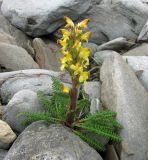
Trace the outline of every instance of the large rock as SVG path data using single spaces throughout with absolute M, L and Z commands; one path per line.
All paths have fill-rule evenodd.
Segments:
M 131 65 L 131 67 L 135 72 L 138 71 L 148 70 L 148 56 L 123 56 L 123 58 L 130 67 Z
M 60 52 L 56 53 L 53 51 L 55 50 L 53 50 L 46 44 L 45 44 L 43 40 L 39 38 L 35 38 L 33 41 L 33 47 L 35 51 L 35 59 L 36 61 L 39 65 L 41 69 L 47 69 L 55 71 L 59 71 L 60 69 L 59 58 L 58 60 L 57 54 Z
M 26 50 L 20 47 L 13 45 L 4 43 L 0 43 L 0 66 L 7 70 L 8 71 L 20 70 L 25 69 L 35 69 L 39 68 L 38 64 L 34 62 L 33 58 L 28 54 Z
M 122 150 L 121 151 L 121 159 L 126 160 L 144 160 L 148 158 L 148 142 L 147 144 L 148 138 L 148 127 L 146 127 L 148 123 L 148 94 L 144 88 L 140 83 L 134 73 L 130 68 L 122 59 L 119 55 L 115 55 L 115 56 L 110 57 L 105 60 L 101 69 L 101 78 L 102 82 L 101 95 L 101 99 L 103 103 L 104 106 L 116 112 L 117 112 L 117 117 L 118 121 L 122 124 L 124 128 L 121 131 L 121 135 L 123 138 L 121 145 Z
M 124 56 L 148 56 L 148 44 L 146 43 L 143 44 L 135 48 L 128 51 L 129 52 L 124 53 Z
M 14 94 L 23 89 L 28 89 L 33 91 L 36 92 L 40 90 L 44 92 L 46 94 L 50 95 L 52 91 L 52 83 L 51 76 L 57 77 L 58 78 L 62 80 L 63 82 L 68 83 L 70 82 L 69 77 L 64 73 L 51 71 L 38 69 L 33 69 L 35 70 L 26 70 L 2 73 L 0 75 L 0 95 L 2 99 L 2 102 L 6 104 L 11 99 Z
M 0 149 L 8 149 L 12 143 L 16 138 L 16 134 L 15 134 L 7 123 L 1 120 L 0 121 Z
M 39 159 L 66 160 L 103 160 L 100 156 L 95 150 L 90 147 L 78 137 L 72 133 L 69 129 L 61 125 L 50 125 L 49 127 L 49 124 L 43 121 L 39 121 L 32 124 L 28 127 L 22 133 L 17 139 L 9 151 L 7 155 L 4 159 L 5 160 L 10 160 L 8 159 L 15 160 L 25 160 L 30 159 L 35 160 Z
M 77 19 L 80 15 L 86 12 L 90 6 L 91 2 L 91 0 L 60 0 L 56 1 L 52 0 L 41 0 L 43 1 L 37 0 L 12 0 L 14 1 L 8 0 L 4 0 L 2 4 L 2 8 L 1 8 L 3 13 L 11 22 L 11 23 L 24 31 L 28 34 L 32 36 L 38 36 L 47 34 L 51 33 L 57 29 L 59 27 L 64 24 L 63 17 L 64 15 L 69 16 L 73 19 Z
M 14 131 L 21 132 L 26 126 L 22 124 L 23 119 L 24 121 L 24 116 L 18 116 L 20 113 L 25 112 L 36 112 L 41 111 L 43 110 L 41 105 L 39 101 L 36 93 L 30 90 L 22 90 L 18 92 L 12 97 L 12 98 L 9 102 L 7 106 L 5 106 L 5 110 L 4 108 L 2 119 L 8 123 Z
M 142 0 L 102 0 L 105 2 L 103 2 L 99 5 L 93 5 L 92 9 L 83 17 L 90 17 L 91 21 L 89 27 L 89 28 L 92 32 L 93 33 L 89 41 L 97 44 L 101 44 L 109 41 L 119 37 L 124 37 L 135 41 L 136 40 L 144 25 L 147 19 L 148 15 L 148 4 L 143 2 Z
M 106 5 L 94 5 L 91 10 L 88 11 L 87 15 L 82 18 L 87 17 L 88 17 L 92 20 L 91 21 L 89 24 L 89 29 L 92 33 L 92 35 L 90 38 L 90 42 L 98 44 L 103 44 L 101 43 L 107 42 L 114 39 L 119 37 L 123 37 L 132 39 L 136 39 L 137 35 L 132 30 L 132 26 L 129 24 L 131 23 L 129 19 L 116 11 L 114 8 Z
M 107 57 L 117 54 L 118 53 L 112 50 L 102 50 L 104 51 L 99 51 L 94 54 L 94 59 L 98 65 L 101 65 Z
M 98 81 L 92 81 L 84 83 L 83 88 L 84 86 L 84 91 L 88 94 L 90 99 L 96 98 L 100 99 L 100 90 L 101 86 L 100 88 L 100 82 Z
M 126 38 L 120 37 L 118 38 L 117 38 L 101 45 L 97 48 L 97 51 L 105 50 L 109 50 L 120 51 L 124 49 L 128 49 L 135 44 L 131 42 L 128 42 Z

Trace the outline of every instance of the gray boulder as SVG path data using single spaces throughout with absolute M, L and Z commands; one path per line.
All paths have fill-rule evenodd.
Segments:
M 15 43 L 16 42 L 18 46 L 20 46 L 27 50 L 29 54 L 33 56 L 34 55 L 34 51 L 32 47 L 31 46 L 31 38 L 30 38 L 26 35 L 22 31 L 10 24 L 10 23 L 2 14 L 0 9 L 0 32 L 2 33 L 6 33 L 13 37 L 15 38 L 13 39 L 15 39 L 13 43 Z
M 97 98 L 99 99 L 100 97 L 100 91 L 101 93 L 100 88 L 101 90 L 100 82 L 98 81 L 92 81 L 84 83 L 83 87 L 85 92 L 88 94 L 90 99 Z
M 106 58 L 113 55 L 117 54 L 118 53 L 112 50 L 105 50 L 103 51 L 99 51 L 94 54 L 94 59 L 98 65 L 101 65 Z
M 148 127 L 146 127 L 148 123 L 148 118 L 147 120 L 148 112 L 148 94 L 144 88 L 140 83 L 134 73 L 127 64 L 123 61 L 121 57 L 117 54 L 108 58 L 105 60 L 101 69 L 101 78 L 102 82 L 101 93 L 101 99 L 104 106 L 116 112 L 117 112 L 117 117 L 118 121 L 122 124 L 124 128 L 121 131 L 121 135 L 123 138 L 123 140 L 121 144 L 121 152 L 119 153 L 121 157 L 121 159 L 126 160 L 144 160 L 148 158 L 148 142 L 147 144 L 148 138 Z
M 143 2 L 142 0 L 102 0 L 101 4 L 99 5 L 93 5 L 92 9 L 88 11 L 88 13 L 83 17 L 90 17 L 91 21 L 89 26 L 89 30 L 91 30 L 93 34 L 92 35 L 89 41 L 97 44 L 101 44 L 109 41 L 119 37 L 123 37 L 131 40 L 134 41 L 136 40 L 144 25 L 147 19 L 148 15 L 148 4 Z
M 148 44 L 147 43 L 143 43 L 143 44 L 135 48 L 130 50 L 122 55 L 126 56 L 148 56 Z
M 57 54 L 60 52 L 56 53 L 53 51 L 55 50 L 53 50 L 46 44 L 45 44 L 43 40 L 39 38 L 35 38 L 33 41 L 33 47 L 35 51 L 35 59 L 36 61 L 39 65 L 41 69 L 47 69 L 55 71 L 60 71 L 60 67 L 59 60 L 57 56 Z
M 51 33 L 64 24 L 63 17 L 64 15 L 69 16 L 73 19 L 77 19 L 80 15 L 86 12 L 90 6 L 91 2 L 91 0 L 60 0 L 56 1 L 52 0 L 41 0 L 43 1 L 38 0 L 34 1 L 35 0 L 12 0 L 14 1 L 8 0 L 3 0 L 2 6 L 1 8 L 4 15 L 10 20 L 12 24 L 24 31 L 29 35 L 34 36 L 39 36 Z
M 122 37 L 118 37 L 120 38 L 117 38 L 101 45 L 99 47 L 98 45 L 97 51 L 105 50 L 109 50 L 120 51 L 124 49 L 128 49 L 135 44 L 126 40 L 128 39 Z
M 61 125 L 50 125 L 44 121 L 40 121 L 38 122 L 33 123 L 25 129 L 17 139 L 13 145 L 4 159 L 5 160 L 10 160 L 8 159 L 15 160 L 23 160 L 32 159 L 36 160 L 42 159 L 51 160 L 49 159 L 58 160 L 103 160 L 100 156 L 95 150 L 90 147 L 77 136 L 72 133 L 69 129 Z
M 19 132 L 19 133 L 24 130 L 26 126 L 22 124 L 23 119 L 24 121 L 24 116 L 18 116 L 20 113 L 25 112 L 35 112 L 42 111 L 43 109 L 40 104 L 36 93 L 30 90 L 22 90 L 18 92 L 17 92 L 12 98 L 9 102 L 7 106 L 5 106 L 5 110 L 4 108 L 2 119 L 8 123 L 14 131 Z
M 138 71 L 148 70 L 148 56 L 122 56 L 123 58 L 126 62 L 135 72 Z
M 38 65 L 33 59 L 27 52 L 26 50 L 20 47 L 13 45 L 4 43 L 0 43 L 0 66 L 2 66 L 6 71 L 10 71 L 26 69 L 38 69 L 39 67 Z
M 94 5 L 91 10 L 89 10 L 87 14 L 82 18 L 89 17 L 91 20 L 90 24 L 89 22 L 89 26 L 88 31 L 89 29 L 92 33 L 92 36 L 91 36 L 89 41 L 93 43 L 99 44 L 99 45 L 114 39 L 120 37 L 124 37 L 128 39 L 136 39 L 137 35 L 133 30 L 133 27 L 129 24 L 131 24 L 131 22 L 128 18 L 117 12 L 115 8 L 113 6 L 101 5 Z

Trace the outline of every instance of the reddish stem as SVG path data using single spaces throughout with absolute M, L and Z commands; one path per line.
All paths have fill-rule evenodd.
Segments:
M 70 127 L 74 121 L 74 111 L 76 107 L 77 97 L 77 91 L 78 93 L 77 85 L 77 81 L 76 80 L 72 80 L 72 89 L 70 91 L 70 104 L 69 111 L 67 115 L 67 119 L 66 124 Z

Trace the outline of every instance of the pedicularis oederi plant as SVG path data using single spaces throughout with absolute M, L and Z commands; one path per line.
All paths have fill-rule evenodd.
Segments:
M 86 19 L 79 23 L 75 25 L 71 19 L 67 17 L 64 17 L 64 18 L 67 23 L 67 24 L 65 27 L 65 29 L 62 29 L 58 30 L 62 33 L 63 37 L 57 42 L 62 46 L 61 52 L 63 53 L 63 57 L 60 59 L 61 63 L 61 70 L 62 70 L 66 69 L 69 73 L 71 77 L 72 83 L 72 88 L 70 89 L 65 86 L 64 87 L 64 91 L 68 92 L 70 95 L 70 99 L 69 112 L 67 115 L 67 122 L 66 120 L 67 125 L 71 126 L 71 125 L 74 121 L 74 116 L 73 111 L 75 110 L 76 106 L 77 99 L 78 95 L 78 89 L 82 83 L 83 83 L 88 79 L 89 75 L 89 74 L 86 70 L 89 64 L 89 57 L 91 53 L 91 52 L 90 48 L 87 48 L 83 46 L 83 42 L 88 42 L 88 40 L 91 34 L 91 32 L 83 32 L 82 28 L 87 28 L 87 27 L 89 20 L 90 19 Z
M 65 16 L 64 18 L 67 24 L 64 28 L 59 30 L 62 34 L 62 38 L 58 42 L 61 46 L 62 58 L 60 59 L 61 65 L 61 71 L 66 70 L 70 75 L 72 84 L 71 87 L 66 86 L 61 83 L 57 78 L 51 77 L 53 81 L 52 87 L 53 91 L 52 95 L 45 95 L 43 92 L 39 91 L 38 94 L 39 99 L 42 103 L 44 108 L 44 112 L 25 112 L 20 114 L 19 116 L 26 116 L 26 119 L 22 122 L 25 124 L 29 124 L 35 121 L 42 120 L 46 120 L 49 124 L 54 123 L 60 123 L 70 128 L 76 134 L 82 139 L 97 150 L 105 150 L 105 146 L 97 140 L 96 136 L 101 137 L 105 137 L 113 141 L 121 142 L 119 141 L 123 140 L 117 132 L 122 126 L 116 121 L 115 116 L 116 118 L 116 113 L 108 110 L 99 111 L 92 115 L 89 111 L 90 109 L 90 104 L 88 96 L 83 90 L 78 91 L 81 85 L 87 81 L 89 77 L 89 73 L 87 70 L 89 63 L 89 57 L 91 53 L 91 49 L 83 46 L 83 42 L 87 42 L 92 32 L 86 32 L 82 30 L 86 28 L 90 19 L 86 19 L 76 24 L 69 18 Z

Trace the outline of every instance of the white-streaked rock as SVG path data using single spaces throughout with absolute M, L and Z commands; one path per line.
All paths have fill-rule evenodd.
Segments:
M 28 89 L 33 91 L 36 92 L 39 90 L 43 91 L 46 94 L 51 94 L 52 90 L 52 83 L 51 76 L 53 76 L 58 78 L 63 81 L 61 82 L 70 83 L 70 80 L 67 74 L 64 73 L 51 71 L 47 70 L 37 69 L 31 69 L 33 70 L 28 70 L 16 71 L 12 72 L 0 73 L 0 95 L 2 99 L 3 103 L 7 104 L 14 94 L 23 89 Z

